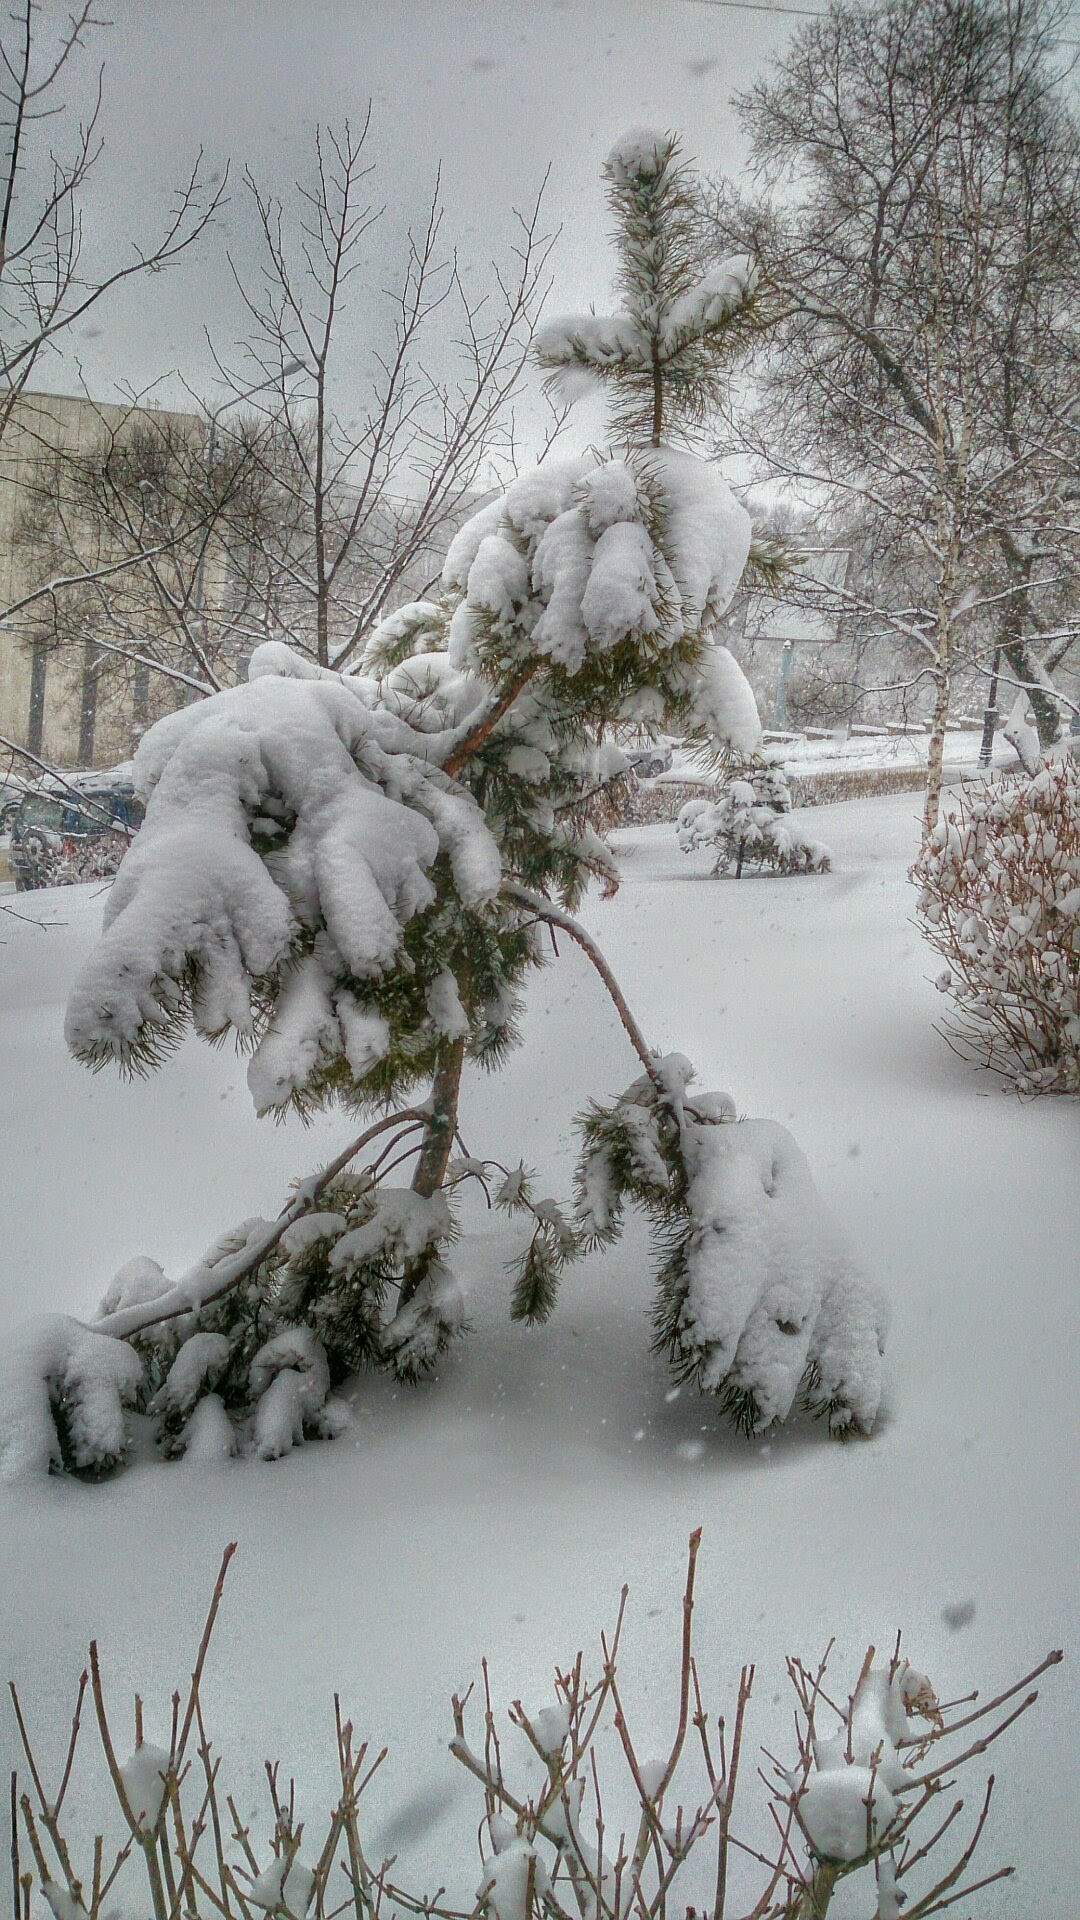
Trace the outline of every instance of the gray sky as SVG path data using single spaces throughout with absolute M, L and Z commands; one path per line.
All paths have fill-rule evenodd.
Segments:
M 201 144 L 212 168 L 232 163 L 232 196 L 217 231 L 181 271 L 140 283 L 136 294 L 93 317 L 76 342 L 86 384 L 104 399 L 118 379 L 140 388 L 175 366 L 212 399 L 213 377 L 203 338 L 204 325 L 227 347 L 243 324 L 223 253 L 227 244 L 243 269 L 251 258 L 249 217 L 240 177 L 246 164 L 265 186 L 284 194 L 308 162 L 315 122 L 361 116 L 372 99 L 371 153 L 379 161 L 371 196 L 386 206 L 365 284 L 358 283 L 347 319 L 359 369 L 371 328 L 371 296 L 399 252 L 404 225 L 419 214 L 441 161 L 447 234 L 478 273 L 510 243 L 513 207 L 529 203 L 550 163 L 545 223 L 564 229 L 553 260 L 552 313 L 607 300 L 612 269 L 598 166 L 616 136 L 629 124 L 679 128 L 688 154 L 710 171 L 737 165 L 741 149 L 729 95 L 752 80 L 798 22 L 791 16 L 699 4 L 696 0 L 114 0 L 112 28 L 96 37 L 83 73 L 105 60 L 104 152 L 87 196 L 89 242 L 116 257 L 134 234 L 153 234 L 169 195 Z M 57 387 L 76 385 L 74 370 L 64 366 L 49 378 Z
M 550 164 L 544 222 L 563 229 L 552 262 L 551 314 L 607 302 L 612 273 L 600 163 L 617 135 L 632 124 L 679 129 L 687 152 L 706 171 L 737 170 L 744 153 L 730 95 L 754 81 L 799 25 L 799 13 L 677 0 L 112 0 L 112 28 L 97 35 L 79 67 L 84 84 L 105 64 L 104 153 L 86 191 L 88 256 L 127 257 L 133 235 L 149 239 L 200 145 L 212 170 L 231 166 L 230 200 L 216 229 L 179 271 L 139 282 L 131 295 L 97 311 L 74 344 L 87 387 L 100 398 L 114 397 L 117 381 L 141 390 L 175 367 L 212 404 L 220 395 L 203 335 L 206 328 L 223 351 L 238 338 L 245 324 L 224 254 L 230 249 L 243 273 L 252 268 L 252 228 L 241 175 L 248 165 L 264 188 L 285 196 L 310 163 L 314 124 L 373 112 L 369 151 L 378 164 L 370 196 L 386 208 L 344 318 L 345 365 L 362 393 L 366 357 L 379 337 L 378 294 L 400 265 L 405 226 L 421 216 L 441 162 L 446 235 L 481 284 L 491 258 L 505 258 L 514 233 L 513 208 L 528 206 Z M 590 403 L 575 416 L 578 439 L 597 433 L 600 410 Z M 79 371 L 70 364 L 53 366 L 47 384 L 74 390 Z M 158 389 L 163 403 L 185 404 L 175 380 Z M 42 19 L 65 17 L 63 0 L 42 0 Z

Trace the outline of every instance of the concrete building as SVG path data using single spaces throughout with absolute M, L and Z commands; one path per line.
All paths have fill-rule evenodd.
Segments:
M 24 392 L 0 411 L 0 732 L 57 766 L 103 766 L 128 757 L 148 722 L 181 702 L 183 688 L 131 657 L 141 650 L 159 652 L 167 614 L 145 567 L 127 564 L 139 550 L 140 526 L 120 509 L 114 517 L 89 509 L 95 472 L 103 472 L 105 460 L 131 456 L 136 444 L 157 446 L 159 469 L 171 459 L 190 474 L 203 456 L 207 426 L 199 415 L 93 402 L 89 398 Z M 197 560 L 190 543 L 184 556 L 189 604 Z M 49 595 L 26 598 L 47 582 L 66 582 Z M 199 594 L 207 588 L 205 563 Z M 110 568 L 106 580 L 91 577 Z

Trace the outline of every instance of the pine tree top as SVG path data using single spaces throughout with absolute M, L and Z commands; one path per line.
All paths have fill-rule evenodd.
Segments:
M 745 256 L 708 265 L 694 172 L 683 159 L 676 134 L 633 128 L 616 141 L 603 166 L 615 228 L 620 306 L 615 313 L 560 316 L 541 325 L 534 339 L 534 356 L 556 381 L 570 368 L 582 369 L 604 382 L 611 395 L 612 428 L 632 443 L 646 438 L 655 446 L 673 432 L 687 435 L 702 427 L 723 398 L 728 368 L 754 321 L 757 270 Z

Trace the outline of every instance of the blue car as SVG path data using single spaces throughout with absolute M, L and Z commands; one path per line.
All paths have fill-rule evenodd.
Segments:
M 68 787 L 50 786 L 25 794 L 12 821 L 8 856 L 17 891 L 109 878 L 115 873 L 132 836 L 144 814 L 129 783 L 119 782 L 95 784 L 89 780 Z

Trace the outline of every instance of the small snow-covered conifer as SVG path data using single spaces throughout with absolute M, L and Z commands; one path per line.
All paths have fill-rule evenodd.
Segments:
M 715 874 L 733 871 L 738 879 L 747 866 L 784 873 L 827 872 L 833 861 L 828 847 L 811 837 L 793 817 L 790 790 L 782 768 L 766 764 L 752 767 L 729 782 L 715 801 L 700 798 L 687 802 L 679 814 L 676 831 L 680 848 L 686 853 L 705 846 L 716 850 Z
M 880 1316 L 868 1293 L 843 1289 L 805 1165 L 792 1146 L 782 1231 L 770 1213 L 772 1147 L 744 1136 L 757 1183 L 747 1212 L 741 1176 L 725 1189 L 741 1223 L 724 1260 L 694 1256 L 718 1168 L 745 1160 L 727 1101 L 687 1097 L 688 1066 L 671 1075 L 636 1036 L 646 1090 L 587 1120 L 579 1214 L 540 1194 L 500 1140 L 479 1159 L 455 1150 L 461 1073 L 498 1066 L 514 1043 L 528 972 L 547 957 L 546 927 L 563 928 L 611 975 L 572 915 L 590 879 L 616 885 L 614 858 L 591 826 L 587 803 L 611 725 L 668 723 L 692 739 L 747 756 L 760 738 L 753 693 L 716 629 L 747 563 L 751 523 L 716 469 L 671 437 L 702 419 L 753 309 L 753 274 L 745 262 L 694 277 L 686 176 L 671 135 L 636 134 L 617 143 L 606 168 L 617 225 L 624 308 L 609 321 L 551 322 L 536 343 L 542 365 L 587 364 L 616 386 L 615 437 L 610 448 L 527 472 L 459 531 L 446 556 L 439 597 L 396 611 L 374 632 L 357 674 L 327 672 L 274 643 L 255 650 L 247 683 L 167 716 L 142 741 L 134 773 L 147 816 L 107 901 L 104 934 L 71 993 L 66 1035 L 80 1060 L 134 1071 L 158 1064 L 191 1026 L 211 1041 L 231 1033 L 250 1051 L 249 1088 L 260 1113 L 342 1104 L 371 1123 L 318 1179 L 302 1183 L 277 1221 L 246 1221 L 162 1294 L 114 1287 L 95 1328 L 133 1345 L 145 1366 L 145 1396 L 167 1450 L 222 1449 L 221 1408 L 228 1408 L 253 1450 L 273 1458 L 304 1436 L 338 1430 L 337 1383 L 365 1361 L 410 1378 L 430 1369 L 465 1321 L 452 1263 L 456 1189 L 476 1179 L 526 1228 L 510 1296 L 516 1318 L 545 1319 L 566 1261 L 612 1233 L 622 1197 L 650 1201 L 647 1178 L 672 1186 L 688 1260 L 681 1277 L 661 1276 L 663 1326 L 679 1361 L 755 1426 L 785 1414 L 799 1386 L 816 1379 L 837 1423 L 871 1424 L 877 1404 Z

